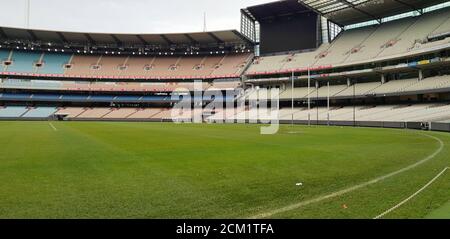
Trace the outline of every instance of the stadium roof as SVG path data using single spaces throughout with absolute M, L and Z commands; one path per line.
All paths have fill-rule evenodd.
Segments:
M 311 12 L 312 10 L 304 5 L 299 4 L 298 0 L 284 0 L 248 7 L 242 10 L 254 20 L 259 22 L 263 21 L 267 19 L 271 19 L 282 16 L 286 16 L 291 15 L 307 12 Z
M 92 33 L 68 32 L 60 31 L 38 30 L 34 30 L 19 28 L 0 27 L 0 39 L 36 41 L 48 43 L 71 43 L 90 44 L 94 45 L 99 44 L 116 44 L 145 45 L 175 45 L 180 44 L 193 45 L 198 44 L 205 45 L 226 43 L 239 44 L 251 44 L 251 41 L 245 36 L 236 30 L 229 30 L 209 32 L 185 33 L 161 34 L 136 34 Z
M 382 18 L 404 13 L 411 11 L 418 10 L 449 1 L 447 0 L 298 0 L 298 2 L 308 6 L 318 12 L 331 21 L 339 25 L 344 26 L 372 20 L 377 20 Z

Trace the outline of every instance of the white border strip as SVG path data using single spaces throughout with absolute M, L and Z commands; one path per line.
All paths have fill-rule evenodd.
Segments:
M 442 171 L 435 177 L 429 182 L 424 186 L 416 192 L 406 199 L 393 207 L 374 218 L 375 219 L 380 219 L 390 213 L 403 205 L 415 197 L 427 188 L 443 175 L 449 168 L 447 167 Z
M 258 214 L 251 217 L 248 219 L 256 219 L 267 218 L 277 214 L 293 210 L 310 204 L 319 202 L 328 199 L 336 197 L 341 196 L 348 193 L 365 187 L 379 182 L 397 175 L 415 168 L 427 162 L 435 157 L 440 153 L 441 153 L 444 148 L 444 142 L 440 139 L 434 136 L 426 134 L 421 133 L 419 134 L 436 140 L 439 144 L 439 148 L 431 154 L 425 158 L 411 165 L 388 174 L 360 184 L 326 195 L 321 196 L 316 198 L 305 201 L 290 205 L 277 209 L 263 213 Z

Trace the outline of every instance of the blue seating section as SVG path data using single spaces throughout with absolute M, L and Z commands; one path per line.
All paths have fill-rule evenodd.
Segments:
M 47 118 L 54 114 L 57 110 L 55 107 L 37 107 L 39 108 L 34 108 L 29 110 L 29 111 L 21 117 L 25 118 Z
M 29 110 L 25 107 L 21 107 L 11 106 L 12 107 L 0 108 L 0 118 L 10 118 L 19 117 Z
M 115 96 L 107 96 L 97 95 L 94 95 L 90 96 L 88 100 L 90 101 L 99 102 L 110 102 L 114 100 Z
M 68 102 L 82 102 L 87 101 L 88 95 L 63 95 L 61 99 L 61 101 Z
M 43 53 L 31 52 L 14 51 L 11 60 L 12 58 L 12 64 L 6 68 L 8 72 L 31 73 L 33 73 L 37 70 L 33 64 L 39 61 L 42 54 Z
M 123 102 L 136 102 L 140 100 L 141 96 L 117 96 L 115 99 L 115 100 Z
M 5 100 L 14 100 L 25 101 L 30 100 L 31 94 L 17 93 L 18 94 L 10 93 L 2 93 L 4 94 L 0 94 L 0 99 Z
M 10 52 L 9 50 L 0 50 L 0 62 L 2 62 L 6 60 L 8 60 L 8 59 Z
M 64 74 L 64 65 L 68 63 L 69 63 L 71 56 L 70 54 L 62 54 L 48 53 L 44 53 L 43 60 L 43 66 L 39 68 L 37 73 L 44 74 Z
M 61 95 L 53 94 L 33 94 L 31 97 L 32 100 L 47 101 L 58 101 L 60 99 Z

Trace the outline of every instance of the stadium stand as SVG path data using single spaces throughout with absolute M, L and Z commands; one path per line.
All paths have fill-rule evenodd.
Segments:
M 448 44 L 450 39 L 433 42 L 428 42 L 427 37 L 450 32 L 449 22 L 450 8 L 445 8 L 435 12 L 427 13 L 417 17 L 411 17 L 386 23 L 343 31 L 331 44 L 324 44 L 313 52 L 289 54 L 273 56 L 263 56 L 256 59 L 247 72 L 248 75 L 271 73 L 282 71 L 290 71 L 302 69 L 309 67 L 339 66 L 364 63 L 364 62 L 396 57 L 406 54 L 411 54 L 415 51 Z
M 69 54 L 59 54 L 47 53 L 43 53 L 43 54 L 41 62 L 40 60 L 41 66 L 37 68 L 37 72 L 35 73 L 42 74 L 60 74 L 60 75 L 64 74 L 65 69 L 65 65 L 69 63 L 72 56 Z
M 21 116 L 24 118 L 47 118 L 53 115 L 57 110 L 55 107 L 38 107 L 36 108 L 31 108 L 23 115 Z
M 27 107 L 23 107 L 12 106 L 8 107 L 0 108 L 0 118 L 16 118 L 20 117 L 28 111 L 28 109 Z
M 18 51 L 14 50 L 10 52 L 1 50 L 0 59 L 8 60 L 11 53 L 10 65 L 4 67 L 3 72 L 8 73 L 26 73 L 40 75 L 44 76 L 53 75 L 72 77 L 81 77 L 92 78 L 99 77 L 116 78 L 120 76 L 123 78 L 176 78 L 180 79 L 234 77 L 239 77 L 250 63 L 253 57 L 252 53 L 243 53 L 225 54 L 218 56 L 214 55 L 200 56 L 181 56 L 177 57 L 167 56 L 150 57 L 138 56 L 133 57 L 119 56 L 91 55 L 85 55 L 58 53 L 43 53 Z
M 40 61 L 42 53 L 30 52 L 14 51 L 11 58 L 10 57 L 11 63 L 8 67 L 7 65 L 7 70 L 8 72 L 29 73 L 35 73 L 37 69 L 35 66 L 36 63 Z
M 0 37 L 0 103 L 5 106 L 0 110 L 0 118 L 45 118 L 55 115 L 58 119 L 77 120 L 115 120 L 148 121 L 188 120 L 200 117 L 212 122 L 224 120 L 268 120 L 274 116 L 264 109 L 265 115 L 257 116 L 258 110 L 248 108 L 256 94 L 229 97 L 219 104 L 231 103 L 239 105 L 233 109 L 208 108 L 203 113 L 187 111 L 174 113 L 170 110 L 178 101 L 185 98 L 193 100 L 192 105 L 206 106 L 215 99 L 212 90 L 218 90 L 225 95 L 238 88 L 251 89 L 279 89 L 280 120 L 353 121 L 384 122 L 429 121 L 449 121 L 450 81 L 449 71 L 450 57 L 450 7 L 424 11 L 431 4 L 424 1 L 413 1 L 419 10 L 412 13 L 388 16 L 387 12 L 397 14 L 412 10 L 404 4 L 395 11 L 385 8 L 376 20 L 360 14 L 348 19 L 345 12 L 322 13 L 329 19 L 328 28 L 334 23 L 339 30 L 331 37 L 331 29 L 315 29 L 322 39 L 315 39 L 312 45 L 288 51 L 259 55 L 264 47 L 257 48 L 256 38 L 252 39 L 251 32 L 243 28 L 241 33 L 233 31 L 153 35 L 129 35 L 51 32 L 53 35 L 64 36 L 63 43 L 48 45 L 49 39 L 43 39 L 49 32 L 26 29 L 0 28 L 6 30 Z M 295 4 L 312 4 L 316 13 L 321 13 L 322 9 L 310 1 L 295 1 Z M 201 92 L 194 87 L 194 80 L 202 80 Z M 135 39 L 131 42 L 118 43 L 117 39 Z M 261 7 L 267 7 L 268 14 L 275 14 L 268 4 Z M 306 88 L 307 78 L 311 79 L 311 89 Z M 392 5 L 394 1 L 384 1 L 381 5 Z M 245 106 L 238 103 L 247 96 Z M 31 35 L 23 41 L 20 36 Z M 210 93 L 201 98 L 199 93 Z M 100 39 L 101 43 L 88 39 Z M 305 105 L 311 105 L 312 109 L 308 110 Z M 274 100 L 266 97 L 262 100 Z
M 68 107 L 66 108 L 59 108 L 57 112 L 54 114 L 58 115 L 67 116 L 67 118 L 75 118 L 80 115 L 87 110 L 85 108 L 77 107 Z
M 108 114 L 112 112 L 111 108 L 87 108 L 85 111 L 75 117 L 77 118 L 84 119 L 84 118 L 88 119 L 91 118 L 96 119 L 100 119 L 107 115 Z
M 450 120 L 450 104 L 418 104 L 416 105 L 401 105 L 365 106 L 331 107 L 329 112 L 326 107 L 312 108 L 309 110 L 306 108 L 295 108 L 293 111 L 289 108 L 284 108 L 279 110 L 279 119 L 287 121 L 292 120 L 292 113 L 294 116 L 293 120 L 312 121 L 353 121 L 355 115 L 355 120 L 361 121 L 386 122 L 420 122 L 443 121 Z M 213 121 L 230 119 L 242 121 L 246 119 L 253 120 L 266 120 L 271 118 L 267 109 L 252 109 L 239 112 L 239 113 L 222 117 L 222 114 L 211 116 L 207 121 Z

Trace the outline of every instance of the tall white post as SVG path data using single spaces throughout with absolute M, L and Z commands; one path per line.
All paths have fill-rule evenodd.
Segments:
M 26 5 L 26 28 L 29 29 L 30 27 L 30 0 L 27 0 Z
M 308 123 L 309 127 L 311 124 L 311 116 L 310 112 L 311 108 L 311 100 L 310 95 L 311 91 L 310 93 L 311 82 L 310 71 L 310 67 L 308 67 L 308 101 L 307 99 L 308 105 Z
M 327 85 L 328 90 L 327 97 L 327 125 L 330 125 L 330 84 L 328 80 Z
M 292 71 L 291 82 L 291 112 L 292 116 L 291 123 L 293 127 L 294 124 L 294 71 Z

